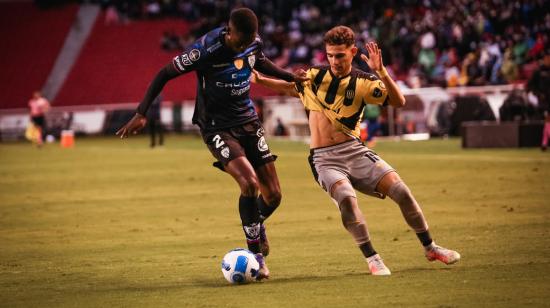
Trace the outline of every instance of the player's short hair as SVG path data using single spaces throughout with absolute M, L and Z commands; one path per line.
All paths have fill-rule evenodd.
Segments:
M 340 45 L 344 44 L 348 47 L 355 44 L 355 36 L 353 31 L 351 28 L 344 26 L 336 26 L 331 29 L 325 33 L 324 38 L 324 43 L 327 45 Z
M 237 31 L 238 31 L 244 35 L 250 37 L 255 36 L 258 30 L 258 21 L 257 17 L 253 11 L 247 8 L 239 8 L 232 11 L 230 16 L 230 20 Z

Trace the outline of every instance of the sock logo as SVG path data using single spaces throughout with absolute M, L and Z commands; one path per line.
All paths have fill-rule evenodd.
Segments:
M 247 238 L 248 239 L 252 240 L 256 240 L 259 238 L 260 230 L 260 224 L 258 223 L 254 223 L 248 226 L 243 226 L 244 231 Z

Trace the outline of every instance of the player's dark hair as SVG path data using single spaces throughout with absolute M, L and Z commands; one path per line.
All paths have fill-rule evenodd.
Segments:
M 355 36 L 353 30 L 348 27 L 344 26 L 337 26 L 327 31 L 324 37 L 324 43 L 327 45 L 340 45 L 344 44 L 348 47 L 355 44 Z
M 232 11 L 230 16 L 230 20 L 237 31 L 248 37 L 255 37 L 258 30 L 258 21 L 257 17 L 253 11 L 247 8 L 239 8 Z

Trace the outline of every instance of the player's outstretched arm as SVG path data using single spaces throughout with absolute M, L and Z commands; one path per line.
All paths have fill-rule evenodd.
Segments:
M 361 54 L 361 58 L 368 64 L 371 69 L 375 70 L 386 87 L 387 88 L 389 100 L 388 101 L 391 106 L 397 107 L 401 107 L 405 105 L 405 98 L 401 92 L 399 88 L 395 82 L 387 72 L 383 64 L 382 55 L 381 51 L 375 42 L 370 42 L 365 44 L 365 46 L 369 54 L 368 58 L 365 54 Z
M 297 74 L 293 74 L 282 69 L 277 66 L 265 56 L 261 56 L 256 64 L 255 69 L 262 74 L 278 78 L 284 80 L 288 82 L 304 82 L 310 79 L 304 75 Z
M 135 134 L 145 126 L 146 122 L 145 114 L 154 100 L 160 93 L 167 82 L 181 74 L 181 73 L 176 70 L 171 63 L 168 64 L 159 71 L 149 86 L 143 99 L 139 105 L 133 118 L 115 133 L 121 138 L 125 138 L 132 134 Z
M 254 70 L 251 79 L 252 83 L 260 84 L 274 90 L 285 94 L 290 96 L 299 97 L 299 96 L 296 90 L 293 82 L 289 82 L 282 80 L 278 79 L 274 79 L 264 76 L 260 75 L 257 71 Z

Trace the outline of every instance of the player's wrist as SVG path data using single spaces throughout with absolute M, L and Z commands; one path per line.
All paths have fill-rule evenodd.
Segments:
M 389 75 L 385 67 L 383 65 L 380 70 L 376 70 L 376 72 L 380 78 L 385 78 L 389 76 Z

